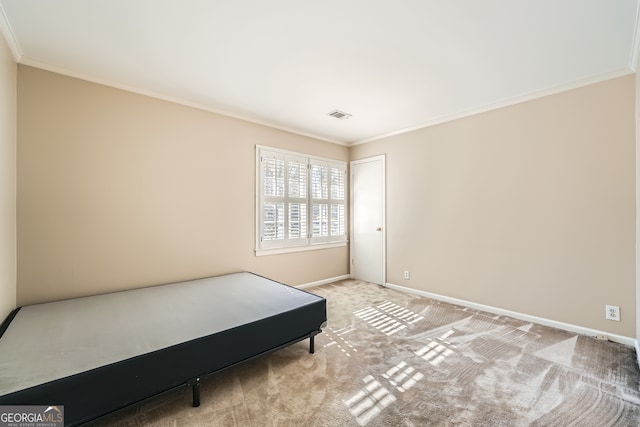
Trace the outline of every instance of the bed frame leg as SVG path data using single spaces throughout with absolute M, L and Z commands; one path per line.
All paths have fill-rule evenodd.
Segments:
M 193 380 L 188 384 L 192 386 L 192 406 L 195 407 L 199 407 L 200 405 L 200 378 L 196 378 Z
M 315 336 L 311 335 L 313 336 L 310 336 L 310 346 L 309 351 L 312 355 L 313 354 L 315 350 L 314 345 L 314 340 Z

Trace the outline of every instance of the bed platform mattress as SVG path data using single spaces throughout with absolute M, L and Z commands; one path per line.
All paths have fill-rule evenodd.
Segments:
M 326 301 L 322 297 L 249 273 L 237 273 L 228 275 L 94 296 L 21 307 L 10 315 L 0 331 L 0 405 L 64 405 L 66 425 L 80 424 L 170 390 L 197 381 L 202 377 L 317 334 L 326 321 Z

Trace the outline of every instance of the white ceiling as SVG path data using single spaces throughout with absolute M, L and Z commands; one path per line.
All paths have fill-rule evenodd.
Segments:
M 171 100 L 346 145 L 358 143 L 596 81 L 633 72 L 636 64 L 638 0 L 277 0 L 56 0 L 0 0 L 0 24 L 18 62 Z M 353 114 L 348 120 L 339 120 L 326 115 L 335 108 Z

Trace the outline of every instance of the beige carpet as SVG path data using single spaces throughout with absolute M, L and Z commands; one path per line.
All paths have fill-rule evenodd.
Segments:
M 316 339 L 316 354 L 308 354 L 308 340 L 209 377 L 202 384 L 201 407 L 192 408 L 189 388 L 174 392 L 100 420 L 98 426 L 466 426 L 640 426 L 640 373 L 633 348 L 517 320 L 468 309 L 354 280 L 346 281 L 314 288 L 312 292 L 327 298 L 329 326 Z

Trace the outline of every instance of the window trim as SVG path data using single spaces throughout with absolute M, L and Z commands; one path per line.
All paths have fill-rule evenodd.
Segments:
M 302 153 L 260 145 L 256 145 L 255 156 L 255 168 L 256 172 L 255 179 L 255 245 L 254 250 L 256 256 L 272 255 L 342 247 L 347 246 L 348 220 L 347 216 L 348 202 L 348 163 L 344 161 L 309 155 Z M 261 244 L 263 215 L 264 187 L 263 179 L 262 155 L 264 151 L 286 156 L 297 157 L 306 160 L 309 167 L 307 177 L 307 217 L 306 238 L 292 240 L 286 239 L 282 241 L 283 245 L 273 245 L 273 247 L 265 247 Z M 314 201 L 311 190 L 311 175 L 310 168 L 312 164 L 319 164 L 337 166 L 344 171 L 344 196 L 341 203 L 344 207 L 344 233 L 341 237 L 327 241 L 327 237 L 311 237 L 312 229 L 312 206 Z M 326 199 L 329 205 L 329 212 L 331 209 L 331 199 Z M 331 192 L 330 183 L 327 191 Z M 284 200 L 289 197 L 285 193 Z M 332 225 L 328 224 L 329 230 Z M 285 206 L 285 217 L 287 216 Z

